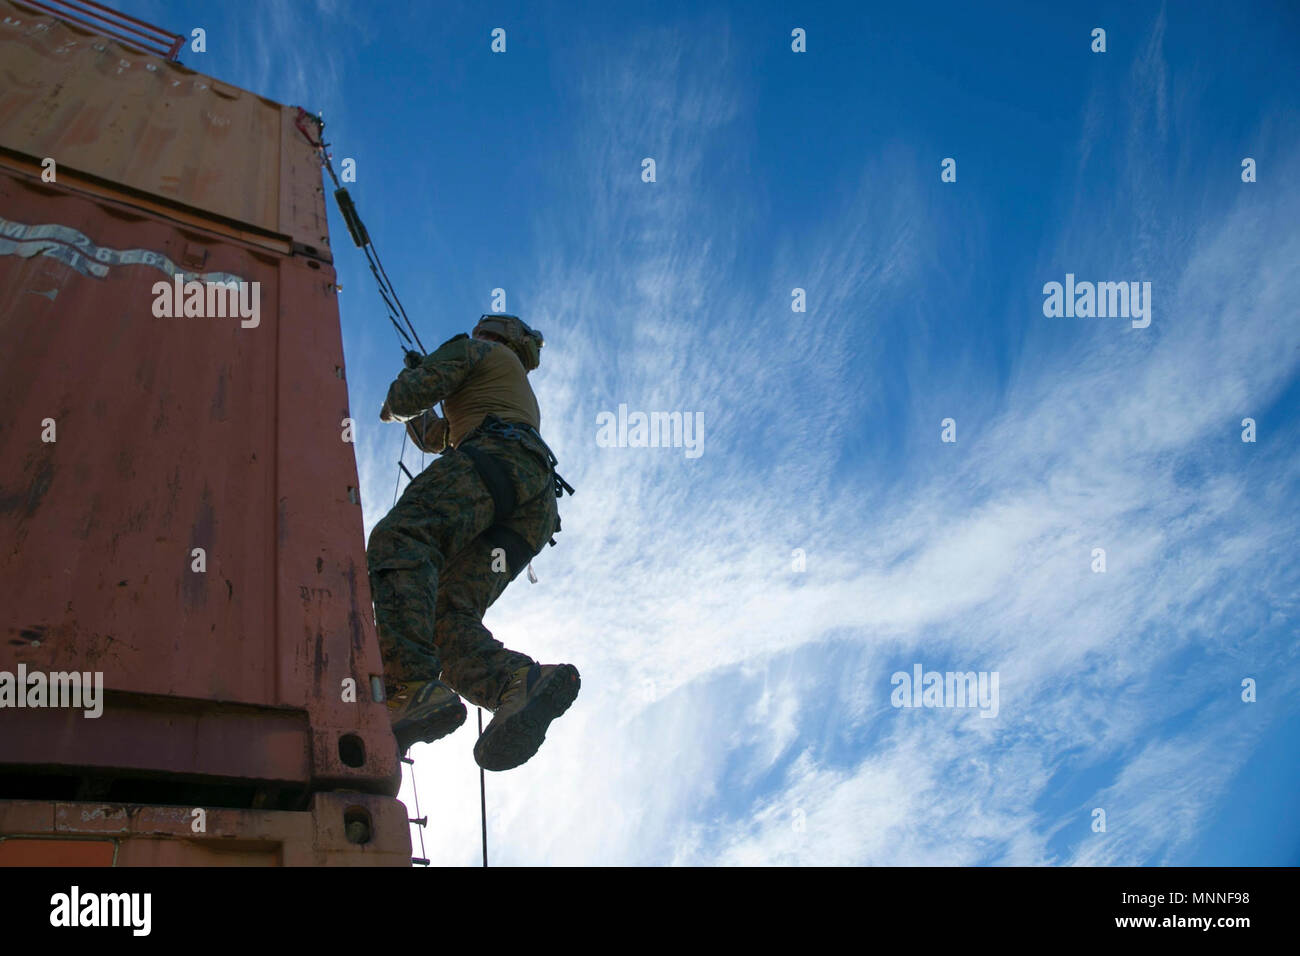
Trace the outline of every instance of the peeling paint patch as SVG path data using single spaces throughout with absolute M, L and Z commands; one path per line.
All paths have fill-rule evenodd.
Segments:
M 205 484 L 196 516 L 192 526 L 190 546 L 184 551 L 183 556 L 185 562 L 182 580 L 182 596 L 188 606 L 202 605 L 206 599 L 206 572 L 196 572 L 191 569 L 191 549 L 195 547 L 204 547 L 210 561 L 213 557 L 215 518 L 210 487 Z
M 52 485 L 55 472 L 53 463 L 48 456 L 35 466 L 35 470 L 27 489 L 22 492 L 0 493 L 0 513 L 18 511 L 23 519 L 33 515 Z M 26 466 L 30 469 L 34 463 L 30 458 Z
M 363 650 L 364 632 L 362 625 L 357 588 L 357 569 L 354 561 L 349 557 L 346 579 L 348 584 L 349 605 L 348 624 L 352 647 L 354 652 L 353 659 L 356 660 Z
M 211 404 L 211 416 L 214 421 L 224 421 L 226 417 L 226 391 L 228 375 L 227 367 L 222 367 L 219 373 L 216 387 Z
M 319 697 L 323 683 L 328 658 L 323 649 L 323 636 L 319 631 L 316 635 L 313 659 L 313 670 L 316 693 Z

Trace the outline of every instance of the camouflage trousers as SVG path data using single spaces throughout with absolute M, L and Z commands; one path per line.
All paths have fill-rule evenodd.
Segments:
M 391 683 L 440 679 L 472 704 L 495 710 L 500 694 L 516 669 L 535 663 L 528 656 L 505 648 L 482 623 L 484 612 L 556 531 L 558 523 L 553 474 L 541 446 L 532 439 L 518 440 L 490 435 L 472 439 L 434 461 L 410 483 L 395 506 L 371 531 L 367 552 L 369 575 L 386 682 Z M 511 482 L 518 504 L 507 519 L 496 522 L 496 503 L 466 447 L 491 455 Z M 515 534 L 513 547 L 506 551 L 497 523 Z

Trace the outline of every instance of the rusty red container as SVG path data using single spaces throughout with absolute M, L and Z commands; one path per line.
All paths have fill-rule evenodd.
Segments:
M 144 208 L 165 209 L 170 217 L 187 217 L 276 248 L 316 250 L 329 244 L 318 157 L 298 126 L 302 121 L 297 108 L 280 104 L 160 57 L 142 53 L 53 17 L 47 12 L 0 0 L 0 148 L 36 160 L 54 159 L 59 180 L 107 185 Z
M 323 793 L 315 795 L 305 811 L 210 809 L 199 818 L 191 808 L 127 805 L 86 802 L 0 801 L 0 866 L 62 866 L 93 867 L 134 866 L 410 866 L 411 847 L 405 807 L 396 799 L 359 794 Z
M 88 717 L 85 708 L 0 706 L 0 836 L 19 811 L 38 816 L 68 800 L 304 813 L 329 790 L 393 797 L 401 775 L 386 710 L 369 592 L 336 297 L 318 161 L 300 127 L 301 113 L 0 0 L 0 62 L 14 83 L 0 84 L 0 404 L 0 676 L 22 674 L 102 674 L 102 714 Z M 248 313 L 191 315 L 166 299 L 184 281 L 235 282 Z M 56 159 L 57 179 L 43 182 L 43 157 Z M 154 850 L 131 850 L 126 858 L 150 859 Z
M 102 716 L 92 719 L 69 709 L 0 709 L 0 765 L 96 769 L 136 778 L 155 773 L 194 775 L 215 782 L 256 781 L 266 793 L 348 786 L 395 794 L 399 774 L 379 679 L 382 669 L 370 609 L 354 453 L 346 438 L 348 413 L 333 269 L 313 257 L 283 256 L 135 210 L 125 203 L 82 196 L 12 172 L 0 171 L 0 401 L 8 411 L 0 425 L 0 588 L 6 596 L 0 672 L 102 672 L 107 694 Z M 175 287 L 174 273 L 238 279 L 256 290 L 257 309 L 245 317 L 157 316 L 160 289 Z

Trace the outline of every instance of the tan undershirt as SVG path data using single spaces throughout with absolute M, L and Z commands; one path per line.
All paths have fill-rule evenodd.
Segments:
M 519 359 L 509 347 L 493 342 L 493 348 L 472 370 L 464 385 L 442 401 L 443 411 L 449 427 L 449 444 L 454 447 L 481 423 L 488 414 L 493 414 L 507 422 L 525 423 L 540 431 L 540 412 L 536 398 L 527 379 L 527 373 Z

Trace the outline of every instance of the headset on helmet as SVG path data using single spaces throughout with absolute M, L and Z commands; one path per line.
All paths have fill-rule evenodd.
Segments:
M 540 364 L 540 350 L 544 343 L 542 333 L 530 327 L 516 316 L 498 313 L 482 315 L 473 330 L 475 334 L 481 331 L 488 331 L 500 336 L 518 357 L 527 371 L 535 370 Z

